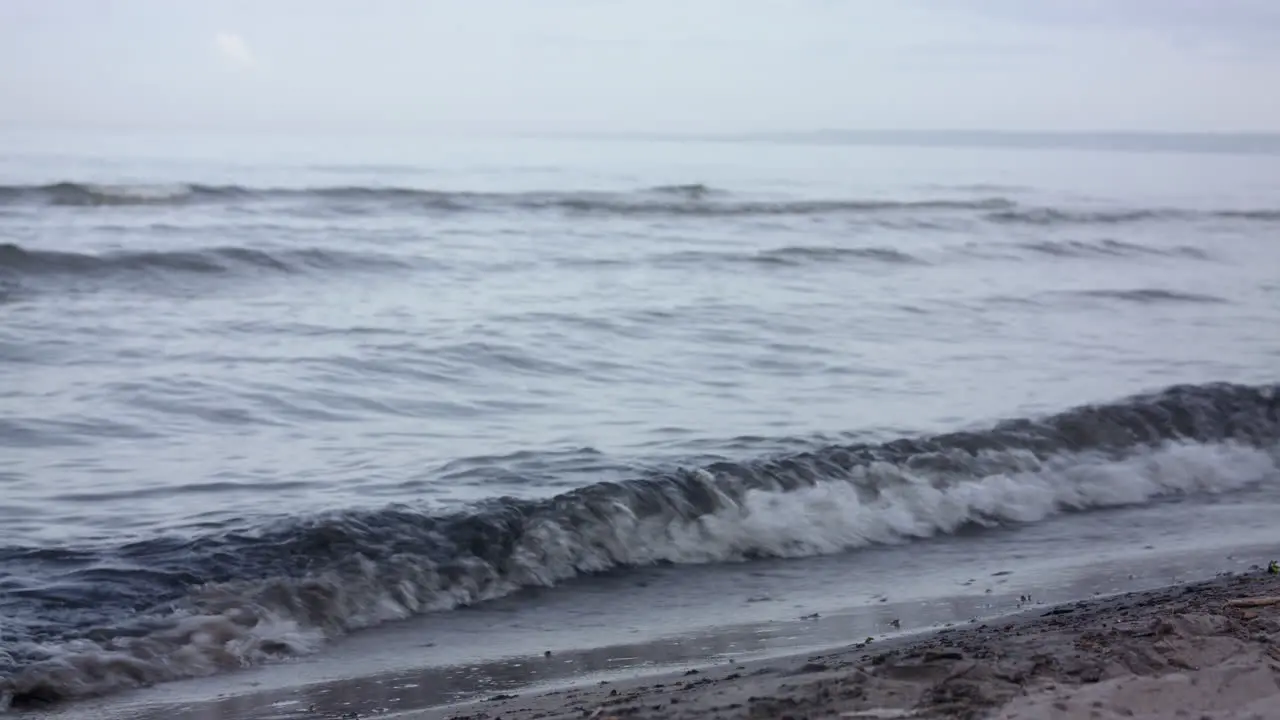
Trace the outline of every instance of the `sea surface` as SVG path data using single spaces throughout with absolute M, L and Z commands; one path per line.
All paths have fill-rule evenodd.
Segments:
M 363 652 L 369 662 L 447 664 L 491 654 L 558 643 L 579 647 L 873 602 L 887 595 L 951 593 L 951 574 L 1052 574 L 1071 564 L 1280 542 L 1280 152 L 1265 143 L 1149 146 L 853 142 L 845 138 L 697 140 L 495 137 L 62 136 L 0 133 L 0 703 L 20 706 Z

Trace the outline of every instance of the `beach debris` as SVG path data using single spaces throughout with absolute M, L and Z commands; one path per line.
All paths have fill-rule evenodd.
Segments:
M 1280 596 L 1262 596 L 1264 597 L 1240 598 L 1229 600 L 1224 604 L 1229 607 L 1260 607 L 1280 604 Z
M 899 618 L 891 619 L 889 624 L 896 629 L 901 627 L 901 622 Z
M 901 718 L 911 718 L 917 716 L 917 711 L 910 709 L 880 708 L 867 709 L 841 712 L 839 717 L 844 718 L 855 718 L 867 720 L 895 720 Z
M 802 616 L 798 619 L 803 620 L 815 620 L 820 618 L 820 614 L 816 612 L 806 615 Z
M 1267 568 L 1267 572 L 1270 574 L 1280 574 L 1280 563 L 1275 560 L 1271 560 Z

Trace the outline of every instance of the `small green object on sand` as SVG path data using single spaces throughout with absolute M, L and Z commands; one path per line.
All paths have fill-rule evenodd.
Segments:
M 1269 564 L 1267 570 L 1268 574 L 1280 574 L 1280 563 L 1273 559 Z

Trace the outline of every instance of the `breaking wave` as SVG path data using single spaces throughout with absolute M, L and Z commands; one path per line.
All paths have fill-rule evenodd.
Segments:
M 984 430 L 905 438 L 878 444 L 828 445 L 809 451 L 592 484 L 543 500 L 494 499 L 454 514 L 438 515 L 404 507 L 337 512 L 193 538 L 163 537 L 113 548 L 0 548 L 0 608 L 7 620 L 0 632 L 0 690 L 16 703 L 93 695 L 160 681 L 202 675 L 312 651 L 330 638 L 378 623 L 501 597 L 523 587 L 550 586 L 575 576 L 657 563 L 710 563 L 810 556 L 979 528 L 1034 522 L 1061 513 L 1145 503 L 1173 496 L 1225 493 L 1276 480 L 1280 419 L 1280 386 L 1188 385 L 1045 417 L 1004 421 Z
M 178 184 L 102 184 L 73 182 L 69 181 L 42 185 L 16 185 L 0 186 L 0 205 L 106 206 L 119 205 L 171 205 L 197 200 L 227 199 L 248 194 L 247 190 L 233 186 L 218 186 Z

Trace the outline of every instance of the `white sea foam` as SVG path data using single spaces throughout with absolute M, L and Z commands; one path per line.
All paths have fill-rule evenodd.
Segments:
M 1041 461 L 1028 452 L 991 451 L 990 465 L 1007 470 L 958 479 L 881 462 L 855 468 L 847 475 L 786 492 L 750 490 L 738 496 L 720 492 L 718 510 L 696 516 L 676 511 L 642 515 L 621 499 L 571 523 L 553 514 L 531 520 L 509 557 L 497 566 L 471 557 L 446 569 L 425 555 L 398 554 L 377 564 L 361 556 L 345 566 L 302 578 L 285 577 L 208 585 L 198 589 L 167 618 L 150 618 L 153 628 L 144 633 L 102 633 L 108 639 L 19 646 L 14 654 L 43 658 L 18 671 L 5 690 L 18 698 L 84 696 L 173 679 L 208 675 L 229 669 L 316 651 L 325 640 L 358 628 L 501 596 L 525 585 L 551 585 L 581 573 L 656 562 L 701 563 L 736 561 L 760 556 L 797 557 L 839 552 L 874 544 L 895 543 L 949 533 L 966 526 L 1033 522 L 1064 512 L 1140 504 L 1172 496 L 1225 493 L 1280 479 L 1278 451 L 1229 442 L 1210 444 L 1168 442 L 1118 459 L 1097 453 L 1063 454 Z M 708 473 L 702 471 L 706 489 L 717 487 Z

